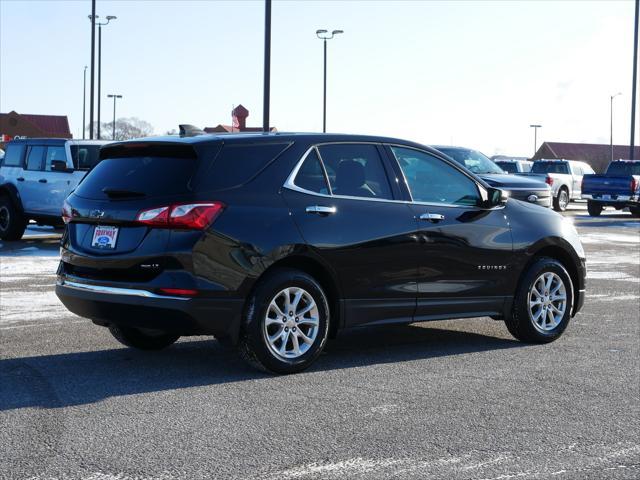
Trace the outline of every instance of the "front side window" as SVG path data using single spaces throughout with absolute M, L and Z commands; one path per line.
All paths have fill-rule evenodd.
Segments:
M 18 144 L 9 144 L 5 153 L 5 156 L 2 162 L 2 165 L 8 167 L 21 167 L 22 165 L 24 149 L 24 145 Z
M 42 170 L 42 166 L 44 153 L 46 147 L 42 146 L 33 146 L 29 147 L 27 155 L 27 170 Z
M 502 169 L 486 156 L 480 152 L 473 150 L 455 147 L 451 148 L 443 147 L 438 147 L 439 151 L 450 157 L 460 164 L 463 165 L 475 174 L 500 174 L 504 173 Z
M 52 162 L 55 160 L 64 162 L 66 165 L 66 152 L 64 147 L 59 146 L 57 147 L 48 147 L 46 156 L 45 165 L 45 171 L 52 171 Z
M 481 200 L 476 183 L 468 177 L 445 162 L 427 153 L 412 149 L 400 147 L 390 147 L 399 164 L 407 181 L 414 202 L 456 205 L 475 206 L 480 204 Z
M 381 199 L 393 199 L 390 185 L 376 145 L 370 144 L 332 144 L 319 146 L 320 155 L 328 176 L 332 191 L 334 195 Z
M 295 185 L 309 191 L 322 194 L 329 194 L 329 190 L 323 168 L 315 149 L 312 149 L 305 159 L 296 176 L 294 182 Z

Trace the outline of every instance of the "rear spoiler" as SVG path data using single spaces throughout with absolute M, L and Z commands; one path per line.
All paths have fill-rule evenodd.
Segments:
M 134 142 L 136 141 L 105 145 L 100 150 L 100 160 L 111 158 L 136 157 L 159 157 L 182 158 L 197 158 L 197 153 L 192 145 L 182 143 L 150 141 L 151 142 Z

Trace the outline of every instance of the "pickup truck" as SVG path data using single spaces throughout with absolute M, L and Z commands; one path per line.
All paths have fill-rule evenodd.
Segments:
M 108 142 L 87 140 L 47 139 L 30 138 L 10 141 L 6 145 L 5 157 L 0 160 L 0 240 L 20 240 L 29 221 L 33 220 L 42 225 L 61 226 L 61 212 L 64 200 L 86 174 L 98 161 L 99 147 Z
M 582 198 L 587 200 L 589 216 L 599 216 L 605 206 L 611 206 L 618 210 L 628 207 L 633 216 L 640 216 L 640 160 L 633 161 L 627 160 L 618 160 L 610 163 L 605 174 L 584 175 L 582 186 Z
M 553 199 L 553 208 L 557 211 L 565 211 L 570 201 L 581 199 L 581 187 L 583 175 L 596 173 L 587 163 L 573 160 L 555 159 L 550 160 L 546 159 L 541 159 L 534 162 L 530 173 L 519 173 L 519 175 L 538 179 L 548 184 L 551 188 Z

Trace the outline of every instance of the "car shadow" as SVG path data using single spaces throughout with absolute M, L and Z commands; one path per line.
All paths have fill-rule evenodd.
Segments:
M 8 359 L 0 360 L 0 411 L 27 408 L 57 408 L 94 403 L 108 398 L 202 386 L 210 386 L 259 379 L 269 382 L 281 381 L 281 377 L 261 373 L 247 366 L 234 351 L 222 347 L 216 340 L 184 340 L 167 349 L 159 352 L 143 352 L 125 348 Z M 517 341 L 462 331 L 420 327 L 413 325 L 398 325 L 345 331 L 336 339 L 329 342 L 325 352 L 305 375 L 316 372 L 447 356 L 524 346 Z

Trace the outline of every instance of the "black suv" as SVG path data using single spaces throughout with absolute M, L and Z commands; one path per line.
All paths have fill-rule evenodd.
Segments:
M 549 342 L 559 337 L 583 304 L 585 288 L 585 255 L 573 225 L 548 209 L 511 199 L 432 148 L 398 139 L 349 135 L 277 133 L 165 137 L 111 144 L 101 149 L 100 162 L 68 197 L 62 213 L 67 226 L 63 237 L 56 293 L 69 310 L 107 328 L 124 345 L 144 349 L 165 348 L 184 335 L 213 335 L 226 343 L 236 345 L 244 358 L 257 367 L 279 373 L 292 373 L 308 367 L 318 356 L 329 338 L 345 327 L 486 316 L 504 320 L 513 336 L 527 342 Z

